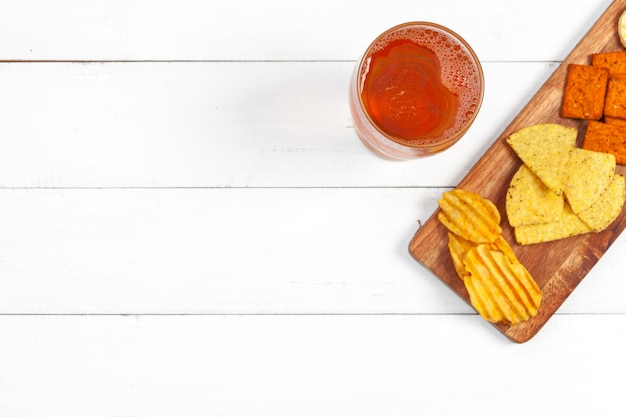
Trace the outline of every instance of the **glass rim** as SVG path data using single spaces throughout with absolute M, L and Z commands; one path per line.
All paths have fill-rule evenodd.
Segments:
M 440 24 L 427 21 L 410 21 L 404 23 L 398 24 L 386 30 L 377 36 L 369 45 L 359 60 L 355 70 L 357 75 L 354 80 L 359 105 L 364 115 L 371 126 L 383 137 L 388 140 L 393 142 L 394 147 L 403 147 L 407 149 L 424 149 L 435 148 L 439 150 L 447 149 L 465 135 L 475 120 L 482 105 L 484 94 L 484 75 L 481 63 L 476 53 L 466 40 L 456 32 Z M 476 108 L 471 117 L 468 118 L 461 128 L 447 138 L 436 141 L 432 143 L 414 144 L 410 145 L 402 142 L 394 136 L 389 134 L 380 128 L 372 119 L 364 105 L 361 92 L 361 76 L 363 65 L 373 49 L 380 40 L 392 33 L 408 27 L 423 27 L 436 29 L 450 36 L 466 49 L 470 56 L 473 64 L 476 68 L 479 78 L 479 90 L 477 96 Z

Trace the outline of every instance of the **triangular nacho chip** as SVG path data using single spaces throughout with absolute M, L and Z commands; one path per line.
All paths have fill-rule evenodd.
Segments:
M 562 216 L 560 220 L 555 222 L 515 227 L 514 231 L 516 240 L 519 244 L 526 245 L 551 241 L 591 232 L 591 228 L 584 223 L 577 215 L 573 213 L 569 204 L 565 204 Z
M 556 221 L 560 218 L 564 205 L 564 197 L 555 193 L 546 186 L 526 165 L 522 165 L 513 177 L 507 191 L 505 205 L 507 215 L 509 222 L 512 227 L 531 224 L 546 223 Z
M 595 232 L 601 231 L 608 227 L 619 215 L 623 207 L 626 196 L 625 181 L 623 175 L 615 174 L 611 183 L 597 201 L 588 208 L 578 213 L 578 217 L 585 223 Z
M 519 157 L 530 169 L 547 187 L 558 195 L 562 194 L 566 179 L 566 167 L 570 155 L 576 144 L 577 133 L 576 129 L 556 124 L 547 123 L 532 125 L 521 129 L 508 136 L 507 142 Z
M 574 213 L 578 213 L 592 205 L 600 196 L 613 180 L 616 164 L 614 155 L 607 153 L 596 152 L 578 148 L 575 148 L 571 155 L 567 169 L 568 176 L 565 184 L 564 193 Z

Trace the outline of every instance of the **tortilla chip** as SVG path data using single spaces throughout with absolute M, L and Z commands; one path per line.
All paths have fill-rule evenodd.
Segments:
M 525 245 L 551 241 L 591 232 L 591 228 L 580 219 L 577 215 L 573 213 L 569 204 L 565 204 L 563 212 L 560 220 L 555 222 L 531 225 L 520 226 L 514 229 L 516 241 L 520 244 Z
M 563 194 L 566 178 L 566 167 L 571 153 L 575 146 L 577 137 L 577 129 L 555 124 L 546 123 L 529 126 L 516 131 L 507 138 L 507 142 L 524 163 L 550 190 L 559 195 Z
M 506 198 L 505 207 L 509 223 L 513 227 L 530 224 L 545 223 L 556 221 L 560 218 L 564 205 L 564 199 L 563 194 L 559 195 L 550 190 L 526 165 L 522 165 L 513 177 L 507 191 Z
M 618 174 L 615 174 L 611 183 L 597 201 L 588 208 L 578 213 L 579 218 L 595 232 L 599 232 L 607 228 L 619 215 L 623 207 L 626 196 L 626 189 L 624 177 Z
M 596 152 L 584 149 L 576 148 L 571 154 L 567 170 L 568 176 L 565 187 L 564 193 L 574 213 L 579 213 L 593 204 L 600 196 L 609 185 L 613 179 L 616 165 L 615 156 L 609 153 Z

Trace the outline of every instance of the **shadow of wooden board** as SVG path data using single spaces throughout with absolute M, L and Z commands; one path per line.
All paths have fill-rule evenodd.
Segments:
M 457 186 L 462 189 L 475 192 L 493 201 L 501 212 L 505 214 L 505 196 L 510 180 L 522 163 L 506 142 L 508 136 L 521 128 L 540 123 L 557 123 L 578 129 L 578 145 L 580 146 L 586 127 L 585 121 L 559 117 L 568 64 L 589 64 L 592 53 L 624 50 L 617 35 L 617 22 L 626 5 L 626 0 L 616 0 L 608 8 L 519 114 L 503 132 Z M 605 231 L 582 235 L 556 241 L 522 246 L 515 242 L 513 231 L 504 214 L 502 223 L 503 235 L 510 244 L 521 262 L 529 271 L 542 289 L 543 299 L 538 314 L 530 320 L 513 326 L 496 324 L 496 328 L 511 340 L 520 343 L 530 340 L 541 329 L 617 238 L 626 226 L 626 210 L 623 209 L 618 218 Z M 409 251 L 417 261 L 430 270 L 469 304 L 469 297 L 463 283 L 454 270 L 447 246 L 446 230 L 437 219 L 438 209 L 417 231 L 409 245 Z M 626 166 L 618 165 L 616 171 L 626 176 Z

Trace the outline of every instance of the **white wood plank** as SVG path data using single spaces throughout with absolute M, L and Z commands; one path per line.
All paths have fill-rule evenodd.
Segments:
M 234 187 L 453 186 L 460 180 L 557 67 L 553 63 L 485 63 L 487 83 L 484 104 L 475 124 L 460 142 L 444 153 L 415 161 L 393 162 L 381 159 L 365 148 L 354 133 L 347 101 L 349 79 L 355 63 L 237 63 L 60 63 L 0 64 L 0 124 L 4 127 L 0 143 L 0 187 Z
M 429 2 L 250 1 L 92 0 L 3 0 L 0 4 L 0 330 L 0 416 L 19 417 L 342 416 L 410 416 L 508 415 L 624 416 L 624 381 L 614 377 L 625 373 L 623 328 L 626 324 L 625 235 L 620 238 L 543 330 L 528 344 L 511 343 L 409 256 L 407 245 L 415 230 L 432 213 L 441 192 L 459 181 L 607 7 L 611 0 L 530 0 L 516 4 L 493 0 Z M 445 154 L 406 163 L 384 162 L 367 151 L 354 136 L 347 105 L 348 82 L 355 60 L 375 35 L 392 25 L 409 20 L 432 20 L 449 26 L 469 40 L 484 63 L 487 90 L 482 112 L 466 139 Z
M 0 313 L 108 314 L 179 313 L 255 314 L 359 313 L 473 314 L 473 310 L 408 254 L 408 243 L 420 224 L 433 213 L 442 189 L 385 188 L 325 189 L 140 189 L 0 190 Z M 626 282 L 623 277 L 626 237 L 620 237 L 596 271 L 592 270 L 573 299 L 567 301 L 560 313 L 625 313 Z
M 513 344 L 473 316 L 246 316 L 126 317 L 62 316 L 0 317 L 0 333 L 3 337 L 0 359 L 0 414 L 15 417 L 61 416 L 66 417 L 99 417 L 248 416 L 398 416 L 505 415 L 515 417 L 550 415 L 623 417 L 623 402 L 625 361 L 619 360 L 626 346 L 622 330 L 626 324 L 626 315 L 557 316 L 536 338 L 523 345 Z
M 154 0 L 132 0 L 84 1 L 4 0 L 0 6 L 0 25 L 3 42 L 0 48 L 0 59 L 35 60 L 347 60 L 356 59 L 379 33 L 396 24 L 413 20 L 432 21 L 446 25 L 466 38 L 475 48 L 481 59 L 489 61 L 515 60 L 538 61 L 562 60 L 611 2 L 606 0 L 592 2 L 584 0 L 530 0 L 514 3 L 491 0 L 478 0 L 470 2 L 431 1 L 417 3 L 405 0 L 344 2 L 325 0 L 292 2 L 276 0 L 270 3 L 247 0 L 225 2 Z

